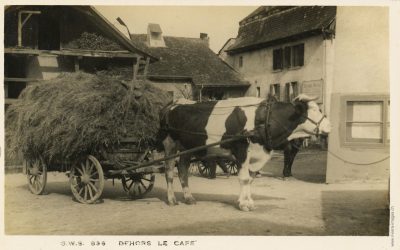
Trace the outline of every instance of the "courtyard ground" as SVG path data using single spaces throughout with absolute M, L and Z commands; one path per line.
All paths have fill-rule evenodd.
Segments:
M 181 204 L 170 208 L 166 203 L 166 185 L 164 175 L 157 174 L 154 188 L 143 200 L 128 200 L 119 182 L 106 181 L 102 199 L 98 204 L 86 205 L 73 201 L 67 177 L 64 173 L 52 172 L 48 173 L 48 182 L 45 195 L 33 195 L 28 190 L 25 176 L 20 173 L 5 174 L 5 233 L 13 235 L 177 235 L 350 235 L 388 235 L 389 217 L 387 198 L 387 183 L 365 183 L 325 184 L 326 151 L 305 151 L 298 155 L 293 167 L 294 178 L 286 181 L 281 178 L 283 159 L 281 154 L 275 155 L 272 160 L 262 171 L 262 176 L 254 181 L 252 188 L 253 197 L 257 208 L 249 213 L 238 210 L 236 202 L 239 192 L 239 184 L 236 176 L 227 177 L 220 174 L 213 180 L 197 176 L 190 176 L 190 185 L 193 195 L 198 200 L 196 205 Z M 174 178 L 174 185 L 178 201 L 182 201 L 183 197 L 178 178 Z

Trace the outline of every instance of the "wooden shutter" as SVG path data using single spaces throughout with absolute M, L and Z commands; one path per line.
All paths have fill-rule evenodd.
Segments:
M 282 58 L 283 60 L 283 49 L 281 48 L 279 49 L 277 49 L 273 50 L 273 70 L 275 70 L 282 69 L 283 67 Z
M 283 67 L 286 68 L 290 68 L 291 66 L 291 47 L 285 47 L 284 50 L 284 56 Z

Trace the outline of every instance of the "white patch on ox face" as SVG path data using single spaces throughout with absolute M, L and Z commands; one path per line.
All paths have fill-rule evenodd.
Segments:
M 241 98 L 235 98 L 224 100 L 218 101 L 214 107 L 213 111 L 211 113 L 209 118 L 205 129 L 208 136 L 206 144 L 214 143 L 220 141 L 222 137 L 226 131 L 225 123 L 230 114 L 232 113 L 235 107 L 240 107 L 244 111 L 247 118 L 245 129 L 249 131 L 254 129 L 255 112 L 258 106 L 264 99 L 253 97 L 243 97 Z
M 317 126 L 317 125 L 312 122 L 316 123 L 320 122 L 319 127 L 319 133 L 323 133 L 328 134 L 330 131 L 330 124 L 329 120 L 325 117 L 324 116 L 319 109 L 318 104 L 313 101 L 309 101 L 308 104 L 308 108 L 306 116 L 311 120 L 307 119 L 304 123 L 300 124 L 296 128 L 293 132 L 291 136 L 288 137 L 288 141 L 289 140 L 296 138 L 307 137 L 306 135 L 311 135 L 315 134 Z M 309 121 L 312 120 L 313 122 Z

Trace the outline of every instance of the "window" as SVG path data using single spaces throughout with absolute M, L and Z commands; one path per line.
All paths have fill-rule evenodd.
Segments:
M 278 100 L 280 100 L 280 84 L 278 83 L 276 84 L 274 84 L 270 85 L 270 95 L 271 95 L 277 99 Z
M 273 50 L 273 70 L 276 70 L 286 68 L 299 67 L 304 65 L 304 44 L 297 44 L 299 45 L 289 46 Z
M 297 44 L 299 45 L 292 46 L 292 67 L 296 67 L 303 66 L 304 64 L 304 44 Z
M 290 82 L 285 84 L 285 101 L 287 102 L 291 102 L 299 93 L 299 89 L 298 82 Z
M 381 96 L 358 96 L 356 97 L 344 97 L 343 101 L 344 119 L 342 141 L 345 145 L 370 146 L 384 146 L 390 143 L 390 115 L 389 108 L 390 106 L 389 97 Z
M 282 69 L 283 67 L 282 58 L 283 52 L 282 48 L 278 49 L 273 50 L 273 70 L 275 70 Z
M 261 92 L 260 87 L 256 87 L 256 97 L 260 97 Z
M 243 56 L 240 56 L 239 59 L 239 67 L 242 67 L 243 65 Z

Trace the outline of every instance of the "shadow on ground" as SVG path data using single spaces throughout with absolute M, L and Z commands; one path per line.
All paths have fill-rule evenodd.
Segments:
M 296 157 L 292 166 L 292 170 L 293 178 L 306 182 L 317 183 L 325 183 L 326 179 L 327 152 L 322 150 L 308 150 L 306 149 L 301 151 Z M 264 176 L 272 177 L 273 178 L 282 179 L 283 176 L 282 171 L 283 173 L 284 160 L 282 152 L 278 152 L 266 165 L 262 170 Z
M 141 202 L 141 199 L 134 200 L 129 198 L 123 189 L 121 184 L 116 182 L 113 186 L 112 181 L 107 181 L 100 199 L 107 199 L 126 202 Z M 194 198 L 198 201 L 217 202 L 234 207 L 238 205 L 236 202 L 238 198 L 238 194 L 230 195 L 232 194 L 221 194 L 199 193 L 193 193 Z M 70 189 L 69 182 L 51 182 L 47 183 L 44 195 L 52 194 L 53 193 L 70 197 L 73 199 L 73 195 Z M 151 191 L 144 196 L 145 202 L 149 202 L 149 199 L 155 198 L 164 202 L 167 203 L 167 192 L 165 188 L 154 187 Z M 252 197 L 255 200 L 266 200 L 264 201 L 273 200 L 284 200 L 284 198 L 253 194 Z M 183 193 L 180 191 L 175 191 L 176 199 L 177 197 L 178 202 L 183 203 Z M 24 189 L 29 193 L 27 185 L 23 185 L 18 188 Z
M 322 191 L 322 213 L 327 235 L 348 235 L 357 236 L 361 235 L 378 236 L 387 236 L 389 229 L 389 209 L 385 206 L 387 194 L 387 191 L 377 191 L 373 190 L 363 191 L 345 190 L 347 191 Z

